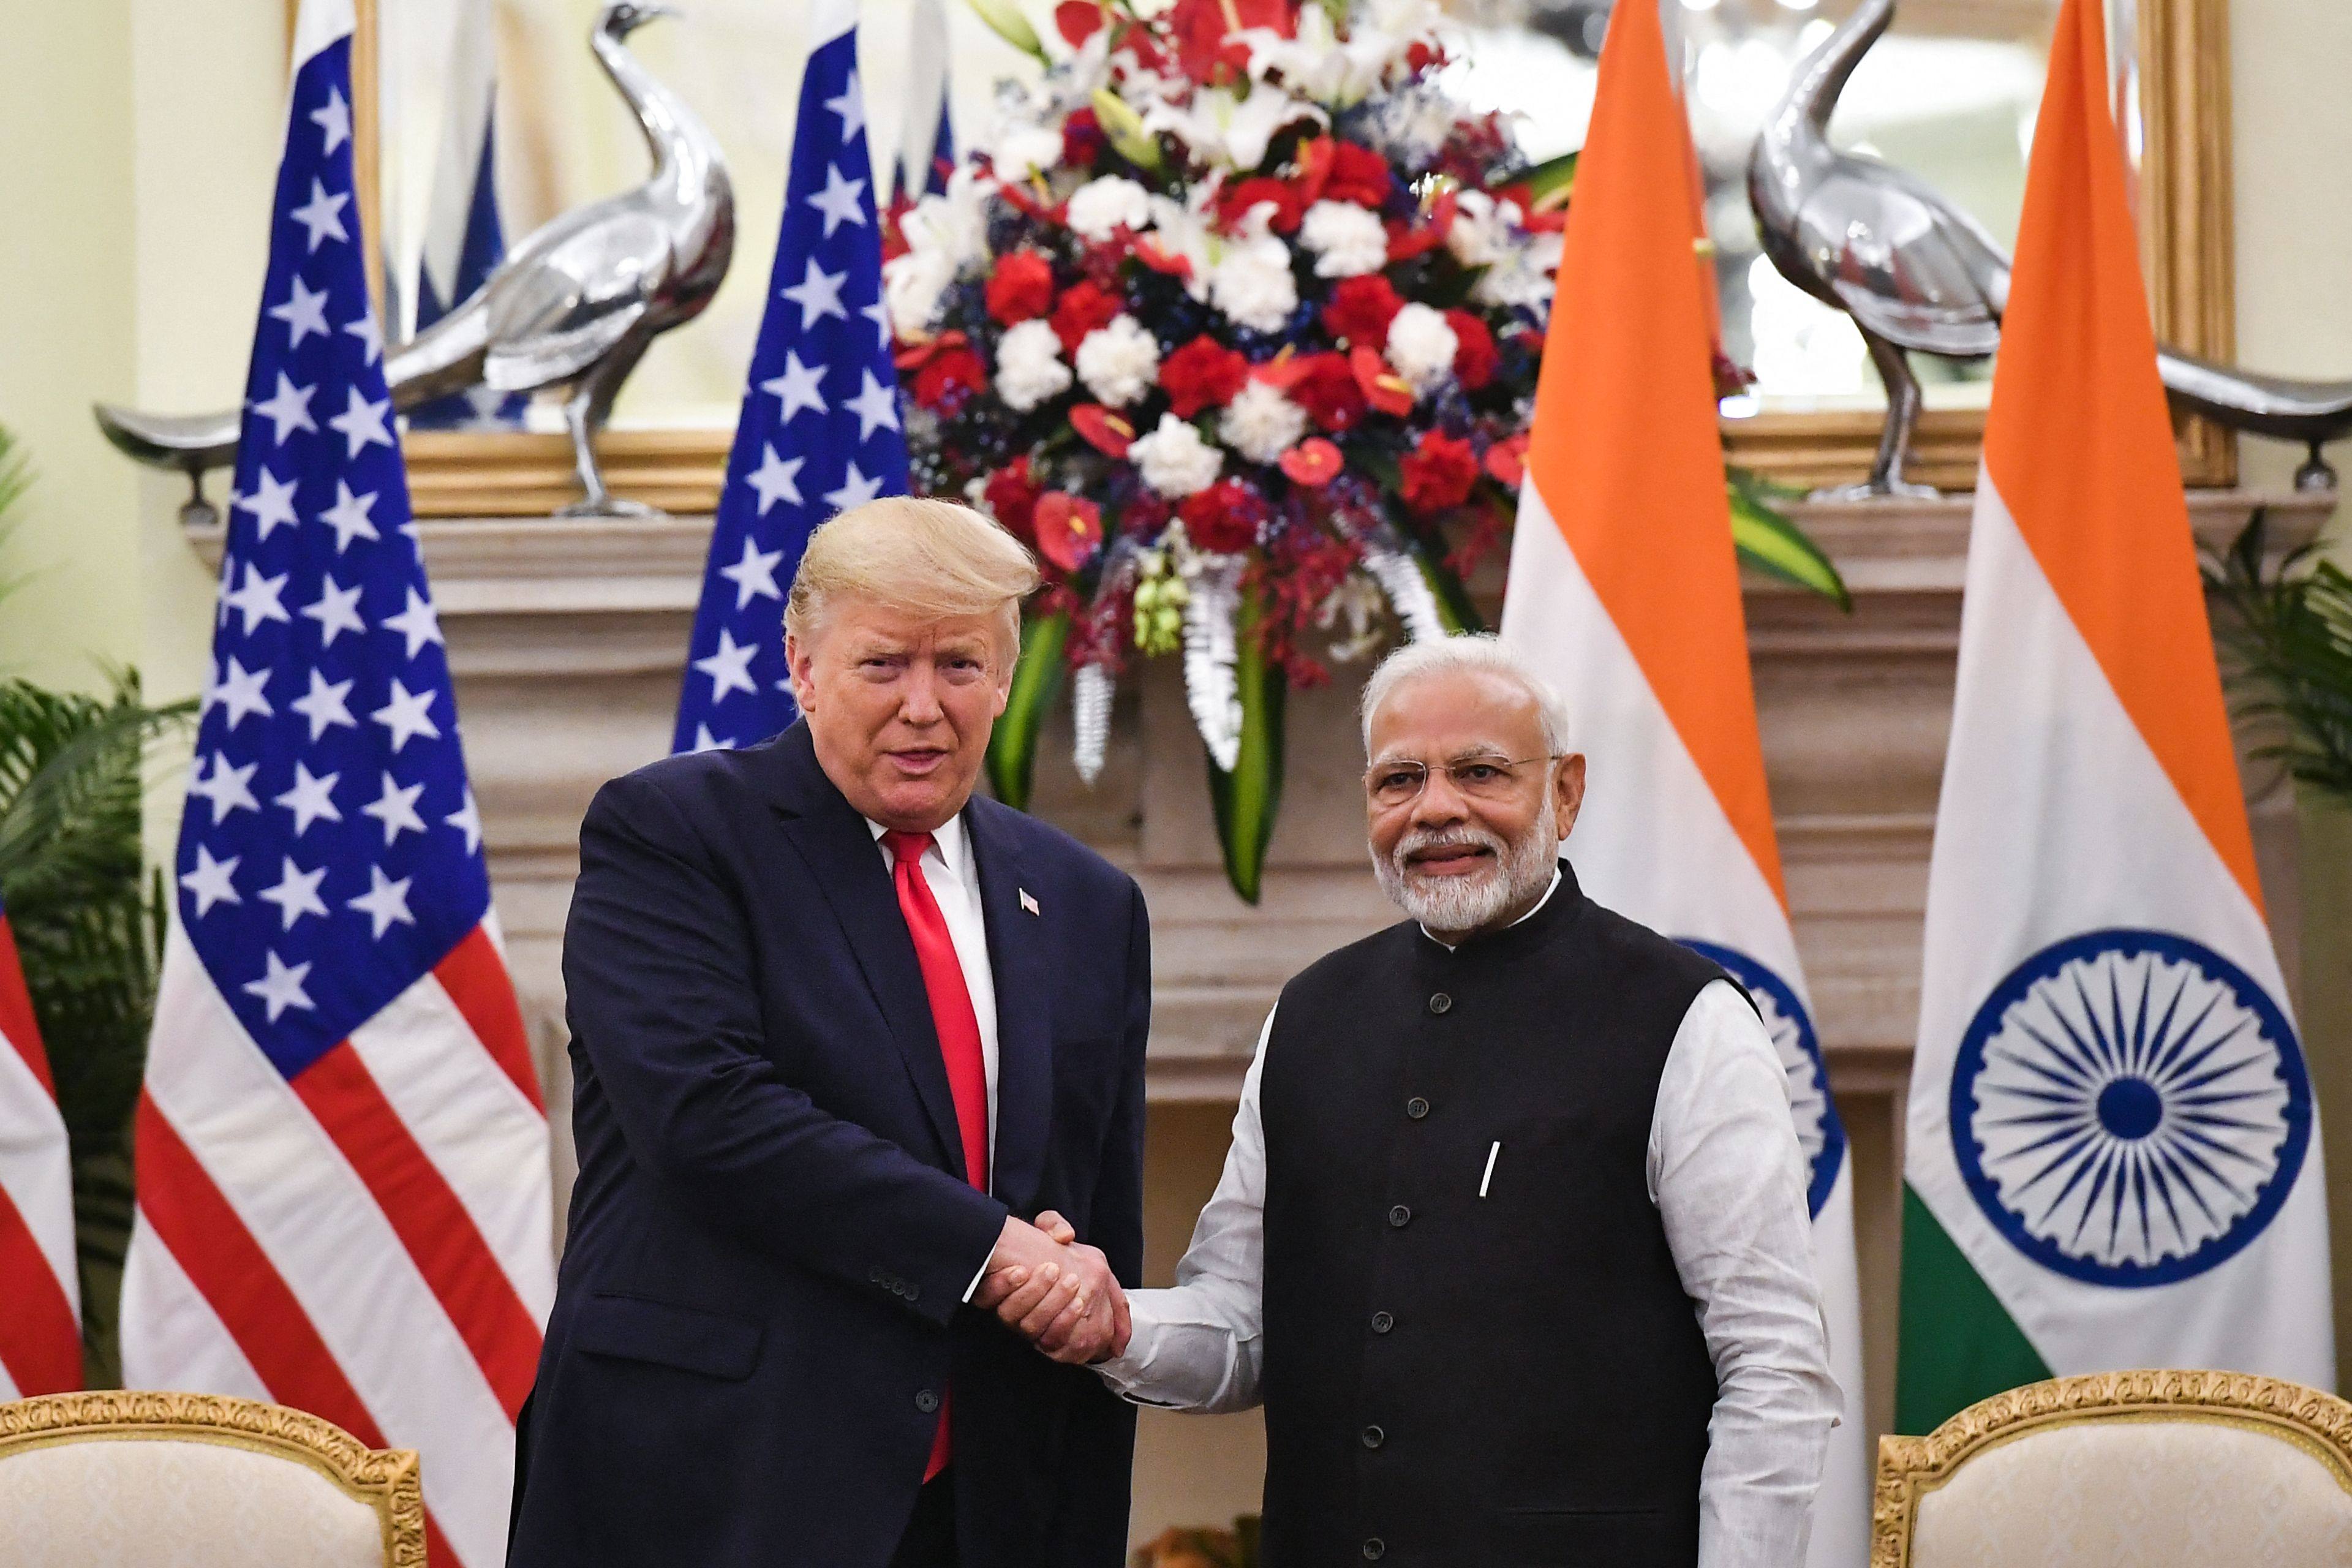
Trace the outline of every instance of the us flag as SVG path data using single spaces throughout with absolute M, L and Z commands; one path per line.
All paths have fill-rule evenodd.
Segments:
M 22 972 L 16 944 L 4 910 L 0 910 L 0 1401 L 78 1389 L 82 1376 L 75 1240 L 68 1137 L 55 1098 L 54 1082 Z
M 124 1373 L 131 1386 L 229 1393 L 308 1409 L 373 1446 L 419 1449 L 434 1562 L 491 1568 L 504 1555 L 515 1416 L 531 1384 L 552 1285 L 547 1131 L 523 1030 L 492 921 L 479 819 L 467 781 L 446 658 L 412 521 L 355 210 L 351 118 L 352 0 L 305 0 L 296 28 L 296 68 L 224 560 L 213 665 L 176 858 L 177 918 L 170 932 L 136 1132 L 138 1206 L 121 1312 Z
M 819 0 L 811 35 L 816 41 L 804 68 L 777 257 L 719 508 L 674 737 L 676 752 L 754 744 L 785 729 L 795 716 L 782 650 L 783 601 L 810 533 L 835 512 L 908 488 L 908 467 L 881 279 L 881 244 L 857 65 L 855 0 Z

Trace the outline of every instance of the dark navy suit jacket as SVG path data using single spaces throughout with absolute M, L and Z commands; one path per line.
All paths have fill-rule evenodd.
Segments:
M 1125 1554 L 1134 1416 L 1089 1371 L 1053 1363 L 963 1299 L 1008 1215 L 1058 1209 L 1132 1288 L 1141 1264 L 1140 1169 L 1150 982 L 1147 917 L 1134 881 L 1067 837 L 989 799 L 968 805 L 998 1007 L 1000 1060 L 992 1194 L 965 1183 L 953 1105 L 913 947 L 871 830 L 820 770 L 804 724 L 758 748 L 670 758 L 604 785 L 588 812 L 564 951 L 580 1173 L 538 1380 L 519 1430 L 512 1563 L 519 1568 L 885 1568 L 911 1510 L 932 1440 L 940 1392 L 950 1387 L 961 1568 L 1118 1568 Z

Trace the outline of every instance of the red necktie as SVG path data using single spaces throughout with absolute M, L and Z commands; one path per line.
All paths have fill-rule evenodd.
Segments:
M 894 858 L 894 886 L 915 949 L 954 1103 L 968 1179 L 983 1193 L 989 1186 L 989 1116 L 986 1072 L 977 1017 L 945 919 L 920 869 L 919 860 L 933 845 L 933 835 L 887 831 L 881 837 Z M 924 1478 L 927 1482 L 946 1468 L 950 1453 L 948 1399 L 943 1393 L 936 1437 Z

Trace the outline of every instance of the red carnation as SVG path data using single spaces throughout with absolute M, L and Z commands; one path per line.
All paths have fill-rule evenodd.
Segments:
M 1261 204 L 1270 204 L 1276 208 L 1269 220 L 1273 232 L 1287 234 L 1297 231 L 1301 222 L 1305 205 L 1298 191 L 1289 183 L 1268 176 L 1256 176 L 1241 181 L 1221 192 L 1216 202 L 1221 223 L 1229 228 L 1238 226 L 1253 207 Z
M 971 394 L 986 386 L 985 364 L 970 347 L 957 345 L 929 356 L 914 377 L 913 395 L 917 403 L 924 408 L 953 414 Z
M 1247 70 L 1248 47 L 1228 34 L 1229 18 L 1234 29 L 1269 27 L 1286 38 L 1296 34 L 1296 0 L 1179 0 L 1163 15 L 1166 26 L 1176 41 L 1181 68 L 1194 81 L 1208 83 L 1220 74 L 1220 67 L 1237 77 Z
M 1255 544 L 1267 508 L 1253 489 L 1229 478 L 1181 501 L 1177 509 L 1193 545 L 1212 553 L 1238 553 Z
M 1057 30 L 1073 49 L 1082 47 L 1088 38 L 1102 26 L 1104 20 L 1102 6 L 1097 0 L 1066 0 L 1055 9 L 1055 19 Z
M 1384 276 L 1376 273 L 1339 279 L 1320 312 L 1326 331 L 1336 340 L 1384 348 L 1390 324 L 1404 303 Z
M 1164 358 L 1160 368 L 1160 381 L 1178 418 L 1191 420 L 1205 407 L 1225 405 L 1241 391 L 1248 374 L 1248 363 L 1243 355 L 1216 342 L 1212 337 L 1202 333 Z
M 1454 362 L 1455 374 L 1463 388 L 1473 392 L 1487 384 L 1498 365 L 1498 354 L 1493 335 L 1482 318 L 1468 310 L 1457 308 L 1445 310 L 1445 319 L 1456 334 L 1457 347 Z
M 1478 464 L 1470 442 L 1433 429 L 1423 434 L 1415 450 L 1401 459 L 1401 492 L 1407 505 L 1419 513 L 1431 514 L 1461 505 L 1467 498 L 1478 473 Z
M 1075 355 L 1078 346 L 1087 333 L 1107 324 L 1121 312 L 1121 300 L 1097 283 L 1086 279 L 1066 289 L 1052 310 L 1051 323 L 1067 355 Z
M 990 511 L 1006 530 L 1025 542 L 1034 541 L 1033 511 L 1041 490 L 1032 477 L 1029 457 L 1025 453 L 989 476 L 982 496 Z
M 1090 170 L 1108 146 L 1108 139 L 1101 131 L 1096 111 L 1090 107 L 1081 106 L 1071 112 L 1064 121 L 1062 158 L 1065 164 L 1077 170 Z
M 1007 327 L 1044 315 L 1053 305 L 1054 289 L 1051 267 L 1046 258 L 1033 250 L 1020 249 L 1001 258 L 985 286 L 986 307 L 992 320 Z
M 1335 139 L 1329 171 L 1322 193 L 1323 199 L 1355 202 L 1377 211 L 1386 205 L 1393 186 L 1393 174 L 1386 159 L 1380 153 L 1361 145 Z
M 1355 426 L 1366 413 L 1366 401 L 1345 355 L 1327 353 L 1303 355 L 1294 361 L 1297 377 L 1287 393 L 1325 430 L 1341 434 Z

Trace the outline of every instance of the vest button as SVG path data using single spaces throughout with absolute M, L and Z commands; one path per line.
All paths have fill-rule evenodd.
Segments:
M 1418 1120 L 1427 1117 L 1430 1110 L 1430 1103 L 1425 1098 L 1415 1096 L 1409 1100 L 1406 1106 L 1406 1113 L 1410 1119 Z
M 1449 1012 L 1454 1001 L 1447 993 L 1439 992 L 1432 994 L 1428 1002 L 1429 1011 L 1433 1015 L 1444 1015 Z
M 1367 1561 L 1379 1561 L 1385 1555 L 1386 1548 L 1384 1542 L 1381 1538 L 1373 1537 L 1365 1540 L 1360 1548 L 1360 1555 Z
M 1377 1425 L 1369 1425 L 1362 1430 L 1361 1440 L 1366 1449 L 1379 1449 L 1386 1440 L 1383 1428 Z
M 940 1396 L 936 1391 L 927 1388 L 918 1392 L 914 1398 L 914 1404 L 919 1412 L 927 1415 L 934 1414 L 940 1409 Z
M 1374 1312 L 1370 1321 L 1371 1331 L 1376 1334 L 1388 1334 L 1394 1327 L 1394 1319 L 1391 1313 L 1383 1310 Z
M 1412 1217 L 1410 1208 L 1402 1205 L 1398 1205 L 1391 1207 L 1388 1214 L 1388 1221 L 1391 1227 L 1402 1228 L 1407 1225 Z

